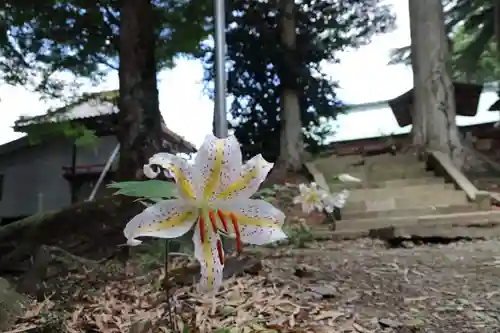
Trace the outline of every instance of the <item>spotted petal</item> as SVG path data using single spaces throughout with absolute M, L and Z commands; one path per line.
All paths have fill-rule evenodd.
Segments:
M 221 192 L 231 184 L 239 176 L 242 165 L 242 158 L 240 145 L 234 136 L 222 139 L 217 139 L 214 135 L 210 134 L 205 137 L 205 140 L 196 155 L 194 164 L 194 168 L 198 171 L 201 176 L 198 188 L 198 198 L 202 198 L 207 201 L 213 199 L 217 193 Z
M 145 170 L 153 165 L 158 165 L 166 169 L 168 176 L 171 176 L 176 181 L 178 194 L 183 199 L 195 200 L 196 196 L 194 184 L 196 184 L 199 177 L 196 172 L 186 159 L 174 155 L 169 153 L 157 153 L 150 158 L 148 167 L 145 166 Z
M 224 254 L 221 240 L 216 228 L 204 217 L 202 216 L 196 226 L 193 234 L 194 252 L 195 258 L 199 261 L 201 270 L 201 275 L 199 287 L 200 291 L 217 291 L 220 287 L 222 283 L 224 262 Z
M 177 238 L 190 230 L 197 218 L 196 211 L 192 210 L 191 206 L 186 204 L 186 202 L 181 200 L 165 200 L 148 207 L 142 212 L 129 221 L 124 229 L 124 234 L 128 241 L 128 245 L 137 245 L 141 243 L 135 238 L 142 237 Z
M 243 199 L 233 199 L 235 200 L 221 201 L 214 204 L 226 218 L 226 224 L 218 227 L 222 230 L 227 227 L 227 234 L 233 237 L 240 237 L 242 242 L 257 245 L 261 245 L 270 243 L 287 238 L 286 234 L 282 231 L 282 226 L 284 222 L 285 216 L 282 212 L 269 203 L 263 200 Z
M 268 174 L 273 167 L 273 164 L 268 162 L 260 154 L 255 156 L 244 165 L 238 178 L 223 191 L 217 195 L 217 199 L 227 200 L 229 199 L 244 198 L 248 198 L 254 194 L 259 188 L 261 184 L 266 178 Z

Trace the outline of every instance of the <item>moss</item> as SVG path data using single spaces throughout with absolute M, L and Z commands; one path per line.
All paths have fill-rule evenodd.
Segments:
M 0 332 L 8 329 L 15 323 L 16 319 L 24 313 L 24 309 L 28 302 L 27 298 L 20 294 L 15 291 L 11 286 L 7 280 L 0 278 Z

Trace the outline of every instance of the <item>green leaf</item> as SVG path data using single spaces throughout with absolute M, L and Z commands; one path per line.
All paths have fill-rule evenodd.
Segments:
M 166 181 L 156 180 L 150 180 L 146 181 L 139 181 L 117 182 L 109 184 L 107 187 L 117 189 L 119 190 L 114 194 L 149 199 L 157 202 L 160 198 L 166 198 L 174 196 L 175 190 L 176 188 L 174 183 Z

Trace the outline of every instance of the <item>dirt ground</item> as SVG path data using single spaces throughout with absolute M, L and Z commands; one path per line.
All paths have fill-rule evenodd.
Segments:
M 352 322 L 360 324 L 364 329 L 353 329 L 359 332 L 454 332 L 500 332 L 500 243 L 496 241 L 467 242 L 442 245 L 389 249 L 379 243 L 369 240 L 345 243 L 318 243 L 311 249 L 300 251 L 292 250 L 293 256 L 276 259 L 270 259 L 268 264 L 276 274 L 291 285 L 296 285 L 298 290 L 295 294 L 299 297 L 315 286 L 322 288 L 326 286 L 334 291 L 331 298 L 323 301 L 326 307 L 344 314 L 333 323 L 331 332 L 343 332 L 352 331 Z M 298 261 L 311 271 L 310 277 L 297 277 L 294 271 Z
M 188 332 L 216 332 L 216 328 L 239 328 L 221 332 L 309 332 L 408 333 L 415 332 L 438 333 L 500 332 L 500 245 L 498 241 L 463 242 L 444 245 L 415 245 L 408 248 L 389 248 L 379 241 L 365 239 L 354 241 L 309 243 L 305 250 L 291 247 L 248 249 L 246 255 L 263 256 L 263 268 L 258 274 L 229 279 L 215 298 L 197 293 L 192 286 L 174 290 L 170 303 L 176 310 L 176 323 L 196 328 Z M 167 317 L 165 293 L 159 288 L 160 270 L 155 270 L 144 276 L 133 264 L 126 267 L 108 266 L 106 276 L 89 272 L 71 274 L 59 281 L 59 289 L 44 299 L 34 302 L 24 318 L 20 318 L 16 329 L 46 325 L 51 321 L 56 322 L 63 332 L 127 332 L 139 322 L 158 323 L 157 327 L 139 332 L 169 332 L 163 327 Z M 185 264 L 185 259 L 179 259 L 175 265 Z M 64 289 L 65 297 L 59 296 Z
M 33 269 L 14 282 L 32 295 L 33 300 L 10 333 L 82 333 L 86 332 L 123 333 L 145 333 L 172 332 L 167 329 L 174 321 L 182 333 L 272 333 L 321 333 L 500 333 L 500 242 L 496 240 L 452 243 L 447 245 L 418 245 L 406 242 L 405 247 L 390 248 L 380 241 L 370 240 L 307 242 L 304 249 L 293 246 L 245 248 L 243 256 L 261 258 L 262 267 L 259 271 L 226 280 L 222 289 L 216 296 L 198 293 L 193 286 L 176 287 L 168 296 L 162 286 L 164 272 L 160 265 L 144 267 L 145 257 L 137 255 L 127 262 L 112 255 L 121 249 L 123 224 L 142 207 L 132 206 L 129 201 L 113 198 L 93 203 L 86 203 L 55 215 L 50 221 L 27 228 L 15 229 L 2 237 L 4 248 L 18 249 L 20 240 L 25 240 L 28 253 L 47 244 L 51 254 L 55 248 L 57 256 L 48 258 L 49 267 L 43 270 L 44 281 L 34 284 L 29 276 Z M 317 224 L 329 223 L 322 214 L 303 215 L 291 202 L 295 192 L 281 189 L 269 199 L 290 217 L 288 225 L 299 219 L 314 229 Z M 172 270 L 192 263 L 192 259 L 182 256 L 174 259 L 169 265 Z M 72 255 L 87 258 L 73 261 Z M 36 267 L 28 255 L 27 262 Z M 51 230 L 58 230 L 56 238 Z

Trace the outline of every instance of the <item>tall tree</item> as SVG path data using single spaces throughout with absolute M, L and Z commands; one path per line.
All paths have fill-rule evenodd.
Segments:
M 449 47 L 445 30 L 443 7 L 440 0 L 409 0 L 412 63 L 414 83 L 413 128 L 412 126 L 414 144 L 418 147 L 439 150 L 449 155 L 457 167 L 462 168 L 465 161 L 464 149 L 460 140 L 460 136 L 455 121 L 456 116 L 454 90 L 447 64 L 449 59 Z
M 161 116 L 160 112 L 156 76 L 155 43 L 154 24 L 155 20 L 151 0 L 122 0 L 120 11 L 120 55 L 119 78 L 120 86 L 119 105 L 120 109 L 119 116 L 118 136 L 120 144 L 120 160 L 118 172 L 118 178 L 123 180 L 139 178 L 139 166 L 143 165 L 152 154 L 161 150 Z
M 269 161 L 277 161 L 283 146 L 280 142 L 280 134 L 284 132 L 281 116 L 286 113 L 284 122 L 292 127 L 287 149 L 294 153 L 284 152 L 290 156 L 297 156 L 296 161 L 301 158 L 301 148 L 314 154 L 334 132 L 330 122 L 342 109 L 342 104 L 335 95 L 337 83 L 324 73 L 322 65 L 326 62 L 338 62 L 337 53 L 349 47 L 357 47 L 369 42 L 374 34 L 390 30 L 393 26 L 394 18 L 389 7 L 377 0 L 363 1 L 352 0 L 340 1 L 296 1 L 292 16 L 283 17 L 281 7 L 289 0 L 269 1 L 235 0 L 230 3 L 227 13 L 227 23 L 228 92 L 234 98 L 230 107 L 232 129 L 241 143 L 245 158 L 260 153 Z M 204 47 L 203 59 L 206 67 L 206 79 L 209 84 L 214 77 L 212 44 Z M 297 126 L 301 126 L 304 143 L 300 148 L 300 136 Z M 286 104 L 282 97 L 285 91 L 288 97 Z M 294 160 L 292 169 L 299 165 Z M 295 36 L 291 35 L 294 24 Z
M 280 139 L 280 151 L 278 159 L 278 163 L 280 167 L 286 170 L 298 172 L 303 169 L 304 157 L 304 143 L 303 139 L 300 103 L 300 87 L 297 83 L 297 77 L 289 74 L 293 73 L 294 69 L 300 67 L 297 51 L 296 14 L 295 0 L 278 0 L 280 19 L 279 30 L 280 28 L 280 46 L 283 50 L 282 54 L 283 56 L 281 69 L 277 72 L 281 83 L 280 106 L 280 124 L 281 128 Z

